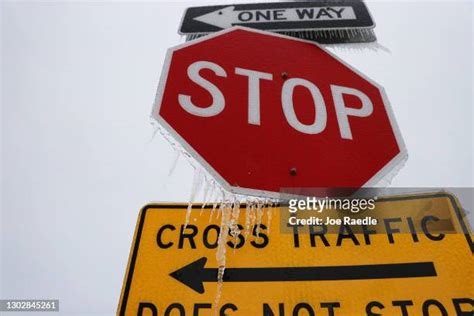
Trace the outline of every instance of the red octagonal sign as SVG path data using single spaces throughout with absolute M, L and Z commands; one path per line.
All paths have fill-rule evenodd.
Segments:
M 383 89 L 365 76 L 314 43 L 284 36 L 240 27 L 235 27 L 169 49 L 166 59 L 152 116 L 163 126 L 228 190 L 235 193 L 272 197 L 277 197 L 283 188 L 322 188 L 374 186 L 394 171 L 407 157 L 403 141 Z

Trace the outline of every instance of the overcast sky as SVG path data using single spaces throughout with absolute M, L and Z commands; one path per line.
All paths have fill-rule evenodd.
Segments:
M 174 173 L 168 177 L 176 153 L 159 135 L 153 139 L 149 117 L 166 49 L 184 41 L 176 32 L 185 7 L 204 3 L 114 2 L 2 2 L 2 23 L 1 200 L 2 225 L 1 234 L 1 298 L 59 298 L 62 313 L 115 313 L 137 215 L 141 206 L 151 201 L 188 201 L 194 170 L 184 159 L 180 159 Z M 393 180 L 392 185 L 402 187 L 473 187 L 473 27 L 473 10 L 471 1 L 403 2 L 369 2 L 369 7 L 377 23 L 376 33 L 380 43 L 388 50 L 329 48 L 337 55 L 385 87 L 408 149 L 409 157 L 407 164 Z

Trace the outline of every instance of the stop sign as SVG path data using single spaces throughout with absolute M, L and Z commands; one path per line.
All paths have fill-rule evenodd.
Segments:
M 162 124 L 207 171 L 215 177 L 225 189 L 235 193 L 272 197 L 277 197 L 281 189 L 314 187 L 321 188 L 349 187 L 354 188 L 376 185 L 406 159 L 407 154 L 399 131 L 383 89 L 365 76 L 312 42 L 240 27 L 234 27 L 169 49 L 157 94 L 152 116 Z

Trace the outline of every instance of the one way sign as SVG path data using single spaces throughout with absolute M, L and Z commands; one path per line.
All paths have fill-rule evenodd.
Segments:
M 293 2 L 281 3 L 260 3 L 220 6 L 189 7 L 184 16 L 179 32 L 184 35 L 195 34 L 206 34 L 239 25 L 270 31 L 294 31 L 350 29 L 369 29 L 374 27 L 374 23 L 365 4 L 360 0 L 344 0 L 340 1 Z
M 281 8 L 246 10 L 236 10 L 234 6 L 228 6 L 194 18 L 195 20 L 224 29 L 229 28 L 235 25 L 253 24 L 260 23 L 282 23 L 287 22 L 291 23 L 309 21 L 320 21 L 355 20 L 356 18 L 353 8 L 349 6 L 319 7 L 285 8 Z

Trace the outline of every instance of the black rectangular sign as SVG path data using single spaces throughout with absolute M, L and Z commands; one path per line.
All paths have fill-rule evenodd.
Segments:
M 374 27 L 374 22 L 363 0 L 324 0 L 322 1 L 299 2 L 259 3 L 213 6 L 191 7 L 186 10 L 179 31 L 182 35 L 197 34 L 207 34 L 238 25 L 269 31 L 276 31 L 280 32 L 289 31 L 337 30 L 347 30 L 370 29 Z

